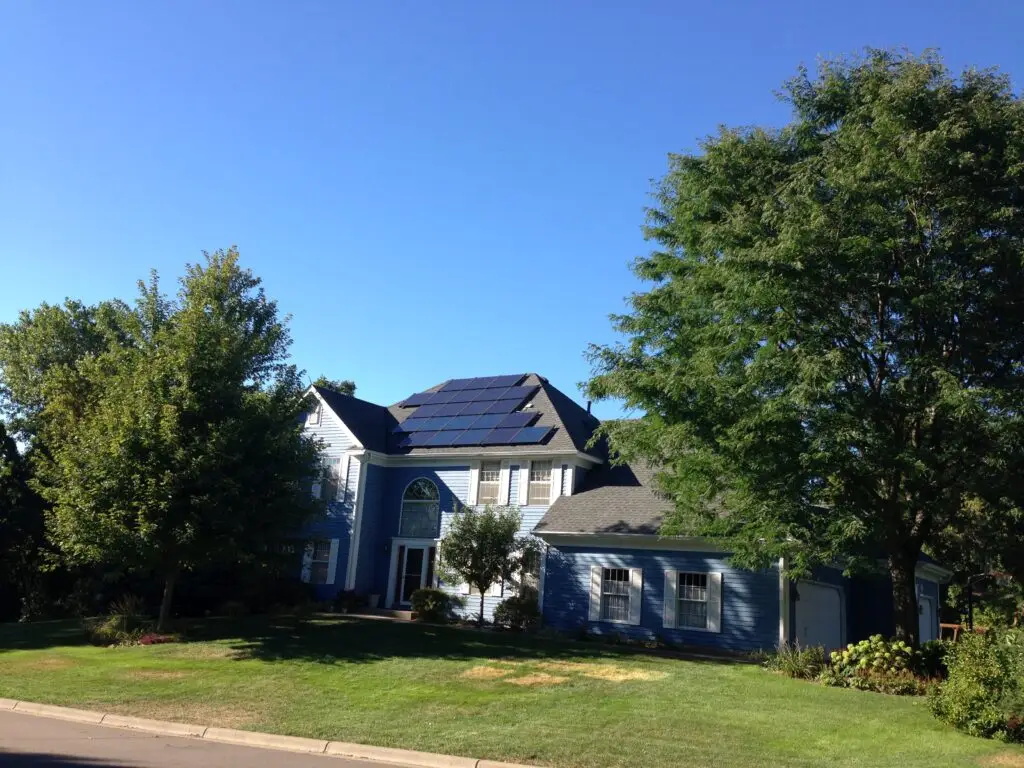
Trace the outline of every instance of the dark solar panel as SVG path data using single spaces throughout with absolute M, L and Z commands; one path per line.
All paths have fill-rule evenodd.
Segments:
M 425 446 L 430 439 L 437 433 L 433 431 L 428 431 L 426 432 L 418 432 L 410 433 L 406 441 L 403 441 L 403 447 L 416 447 Z
M 472 395 L 472 401 L 476 402 L 485 401 L 492 401 L 496 399 L 497 390 L 488 389 L 479 389 L 477 390 L 468 390 L 466 393 Z M 504 391 L 504 388 L 498 391 Z
M 438 432 L 426 442 L 426 446 L 434 447 L 437 446 L 451 446 L 455 438 L 463 434 L 463 430 L 443 430 Z
M 454 439 L 452 445 L 457 446 L 462 446 L 481 445 L 481 440 L 489 434 L 492 430 L 488 429 L 471 429 L 462 433 Z
M 503 386 L 513 386 L 519 383 L 526 376 L 523 374 L 517 374 L 515 375 L 507 375 L 495 377 L 494 381 L 491 384 L 492 387 Z
M 552 427 L 537 426 L 533 427 L 526 427 L 520 430 L 508 443 L 513 445 L 520 444 L 534 444 L 542 442 L 552 430 Z
M 453 392 L 436 392 L 431 394 L 430 398 L 427 402 L 431 404 L 443 404 L 451 402 L 451 400 L 455 393 Z
M 445 430 L 466 429 L 475 426 L 475 422 L 480 418 L 474 415 L 464 415 L 460 416 L 456 416 L 448 421 L 444 428 Z
M 488 404 L 484 412 L 488 414 L 507 414 L 513 412 L 518 406 L 521 401 L 513 400 L 498 400 Z
M 494 426 L 507 428 L 516 427 L 526 427 L 539 415 L 535 412 L 531 413 L 527 412 L 515 412 L 509 414 L 503 418 Z
M 434 393 L 418 393 L 411 396 L 402 402 L 402 407 L 410 407 L 427 403 L 432 398 Z
M 510 399 L 520 397 L 525 399 L 527 397 L 535 393 L 540 388 L 536 386 L 515 386 L 509 388 L 506 393 L 502 394 L 500 399 Z
M 420 425 L 428 421 L 427 419 L 413 418 L 409 418 L 397 426 L 393 431 L 394 433 L 405 432 L 411 432 L 418 431 Z
M 468 402 L 474 399 L 475 391 L 473 390 L 460 390 L 451 392 L 451 398 L 450 402 Z
M 449 381 L 442 387 L 440 391 L 456 391 L 465 389 L 468 384 L 475 380 L 471 378 L 465 378 L 461 379 L 454 379 Z
M 510 439 L 516 435 L 521 430 L 518 428 L 510 428 L 502 429 L 501 428 L 492 430 L 481 443 L 485 445 L 499 445 L 508 444 Z
M 444 406 L 440 405 L 426 404 L 419 407 L 411 414 L 410 418 L 425 418 L 431 416 L 437 415 L 437 410 Z
M 474 402 L 466 404 L 466 407 L 461 412 L 462 415 L 479 415 L 484 413 L 491 404 L 491 403 L 485 401 L 483 402 Z
M 472 429 L 481 429 L 486 428 L 490 429 L 498 426 L 501 421 L 504 417 L 500 414 L 489 414 L 479 416 L 472 425 Z
M 463 412 L 466 405 L 465 403 L 446 403 L 448 404 L 439 405 L 435 415 L 439 417 L 448 416 L 456 416 Z

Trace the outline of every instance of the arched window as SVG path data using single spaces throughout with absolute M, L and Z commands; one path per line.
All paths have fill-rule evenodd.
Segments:
M 437 486 L 429 479 L 419 478 L 410 484 L 403 495 L 400 521 L 399 536 L 411 538 L 436 538 L 439 529 L 440 497 Z

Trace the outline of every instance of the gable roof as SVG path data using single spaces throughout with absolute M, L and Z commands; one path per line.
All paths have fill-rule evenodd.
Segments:
M 588 472 L 581 487 L 570 496 L 562 496 L 557 499 L 535 528 L 535 533 L 604 534 L 658 534 L 667 513 L 672 510 L 672 503 L 657 493 L 653 483 L 654 472 L 642 466 L 619 465 L 613 466 L 605 463 Z
M 385 453 L 389 433 L 396 423 L 387 409 L 381 406 L 355 397 L 342 394 L 330 389 L 314 385 L 314 388 L 323 400 L 366 449 Z
M 534 425 L 553 427 L 553 431 L 542 444 L 399 448 L 400 435 L 389 434 L 388 453 L 397 455 L 426 456 L 439 453 L 462 455 L 534 455 L 538 454 L 588 452 L 586 445 L 594 431 L 599 424 L 599 420 L 541 376 L 531 373 L 520 383 L 524 386 L 539 386 L 531 402 L 531 409 L 539 414 Z M 387 407 L 396 425 L 408 418 L 416 408 L 402 406 L 400 402 Z M 446 382 L 442 382 L 424 391 L 429 392 L 438 391 Z

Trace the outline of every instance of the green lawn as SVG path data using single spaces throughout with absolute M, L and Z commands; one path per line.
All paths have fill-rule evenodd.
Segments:
M 496 759 L 566 766 L 821 766 L 867 766 L 939 768 L 946 766 L 1024 766 L 1024 750 L 963 736 L 933 720 L 924 701 L 836 689 L 780 678 L 751 665 L 679 660 L 632 654 L 603 646 L 368 620 L 323 618 L 208 620 L 191 631 L 192 643 L 107 649 L 82 645 L 78 631 L 68 624 L 0 625 L 0 696 L 166 719 Z

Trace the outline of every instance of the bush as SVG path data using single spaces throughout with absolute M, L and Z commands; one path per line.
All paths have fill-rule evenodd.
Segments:
M 940 640 L 934 640 L 924 643 L 920 648 L 919 673 L 928 678 L 946 679 L 948 673 L 946 659 L 950 645 Z
M 334 609 L 341 613 L 353 613 L 359 611 L 367 606 L 367 601 L 364 596 L 359 595 L 353 590 L 340 590 L 335 597 L 333 604 Z
M 784 643 L 779 645 L 775 652 L 769 655 L 764 663 L 765 668 L 795 679 L 816 679 L 827 668 L 827 664 L 824 647 L 818 646 L 803 648 L 797 643 L 792 644 Z
M 454 619 L 456 609 L 461 606 L 461 600 L 443 590 L 434 588 L 422 588 L 413 592 L 411 596 L 411 602 L 414 620 L 435 623 L 446 623 Z
M 236 618 L 244 616 L 248 613 L 246 603 L 239 600 L 228 600 L 221 605 L 218 611 L 218 615 Z
M 876 634 L 865 640 L 849 645 L 845 649 L 832 652 L 831 659 L 835 671 L 842 676 L 850 677 L 859 671 L 869 670 L 873 672 L 894 674 L 906 671 L 916 672 L 920 666 L 920 654 L 909 644 L 901 640 L 887 640 Z
M 931 708 L 936 717 L 972 735 L 997 738 L 1010 741 L 1024 741 L 1024 630 L 1007 629 L 979 634 L 967 634 L 947 653 L 948 678 L 931 696 Z
M 144 634 L 139 638 L 138 643 L 141 645 L 149 645 L 171 643 L 176 642 L 180 642 L 180 637 L 176 635 L 151 633 Z
M 822 682 L 832 686 L 874 691 L 892 695 L 924 695 L 937 678 L 943 674 L 946 645 L 936 640 L 917 650 L 904 641 L 896 639 L 887 640 L 880 635 L 874 635 L 866 640 L 848 645 L 846 649 L 834 651 L 831 655 L 832 666 L 821 675 Z
M 537 589 L 530 587 L 522 587 L 519 594 L 508 598 L 499 603 L 494 610 L 493 619 L 495 624 L 511 629 L 521 631 L 535 628 L 540 622 L 539 597 Z
M 83 626 L 91 642 L 100 645 L 122 645 L 135 643 L 151 629 L 152 622 L 146 614 L 144 601 L 136 595 L 126 594 L 115 600 L 109 605 L 109 616 L 85 620 Z

